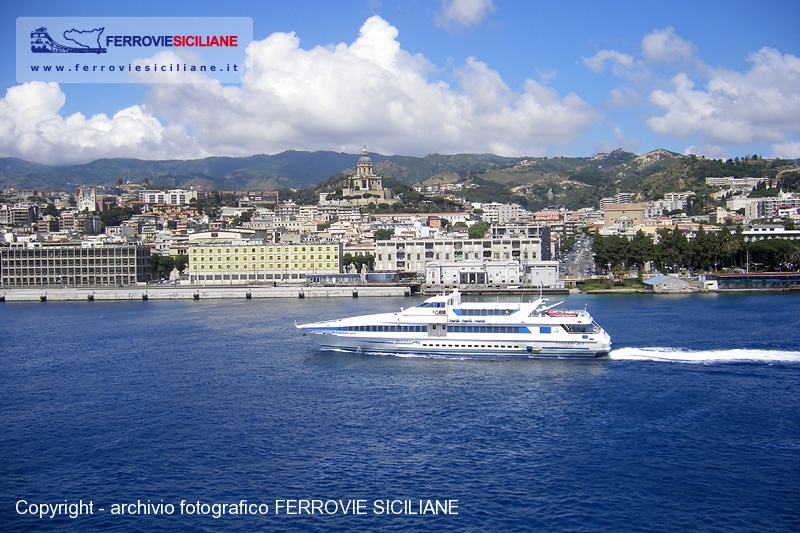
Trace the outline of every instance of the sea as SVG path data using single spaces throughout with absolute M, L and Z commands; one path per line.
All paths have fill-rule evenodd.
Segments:
M 566 308 L 587 308 L 614 339 L 610 357 L 595 360 L 411 357 L 324 352 L 294 328 L 295 323 L 398 309 L 419 303 L 422 297 L 364 298 L 2 303 L 0 312 L 0 531 L 240 532 L 263 531 L 558 532 L 800 532 L 800 293 L 683 295 L 572 295 L 551 298 Z

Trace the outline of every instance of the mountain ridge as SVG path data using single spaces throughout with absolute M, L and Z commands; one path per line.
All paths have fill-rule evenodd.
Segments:
M 407 187 L 431 180 L 487 187 L 490 182 L 497 200 L 528 201 L 537 206 L 555 203 L 569 206 L 598 205 L 599 199 L 620 192 L 632 192 L 637 200 L 655 199 L 667 192 L 684 191 L 706 194 L 712 191 L 704 182 L 707 176 L 750 176 L 775 178 L 780 171 L 797 167 L 797 161 L 769 160 L 749 156 L 721 161 L 659 149 L 639 155 L 618 149 L 608 153 L 585 157 L 508 157 L 491 154 L 429 154 L 422 157 L 369 153 L 376 173 L 388 183 Z M 50 166 L 14 158 L 0 158 L 0 184 L 5 188 L 72 191 L 79 187 L 111 186 L 128 181 L 155 188 L 193 188 L 201 190 L 266 190 L 309 189 L 320 193 L 353 173 L 360 155 L 329 151 L 312 152 L 289 150 L 274 155 L 260 154 L 244 157 L 214 157 L 190 160 L 99 159 L 85 164 Z

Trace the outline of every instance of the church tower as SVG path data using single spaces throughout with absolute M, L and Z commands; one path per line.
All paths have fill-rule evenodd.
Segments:
M 368 154 L 366 147 L 364 147 L 356 167 L 356 173 L 350 179 L 349 189 L 352 191 L 372 191 L 379 192 L 383 190 L 382 182 L 382 178 L 374 174 L 372 161 Z

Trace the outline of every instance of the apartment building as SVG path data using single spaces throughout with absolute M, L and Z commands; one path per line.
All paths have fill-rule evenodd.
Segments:
M 190 205 L 192 199 L 196 199 L 196 192 L 191 190 L 175 189 L 166 191 L 158 190 L 140 190 L 138 194 L 139 201 L 149 204 L 181 205 L 186 206 Z
M 505 261 L 512 260 L 522 263 L 540 261 L 542 257 L 542 239 L 538 237 L 519 238 L 463 239 L 448 239 L 442 238 L 414 240 L 393 240 L 379 241 L 375 243 L 375 252 L 376 256 L 375 271 L 414 271 L 423 276 L 426 271 L 426 263 L 434 261 L 447 263 L 467 260 L 490 261 Z

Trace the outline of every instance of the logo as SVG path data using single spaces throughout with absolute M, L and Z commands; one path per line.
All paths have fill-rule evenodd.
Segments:
M 64 83 L 201 83 L 205 82 L 246 83 L 252 81 L 252 69 L 246 68 L 247 48 L 252 41 L 252 19 L 247 17 L 17 17 L 16 22 L 16 73 L 18 82 L 40 81 Z
M 65 40 L 72 41 L 76 46 L 66 46 L 58 43 L 51 38 L 46 27 L 41 27 L 31 32 L 31 52 L 36 53 L 106 53 L 108 50 L 100 45 L 100 37 L 105 29 L 104 27 L 91 30 L 80 30 L 72 29 L 64 31 L 63 36 Z

